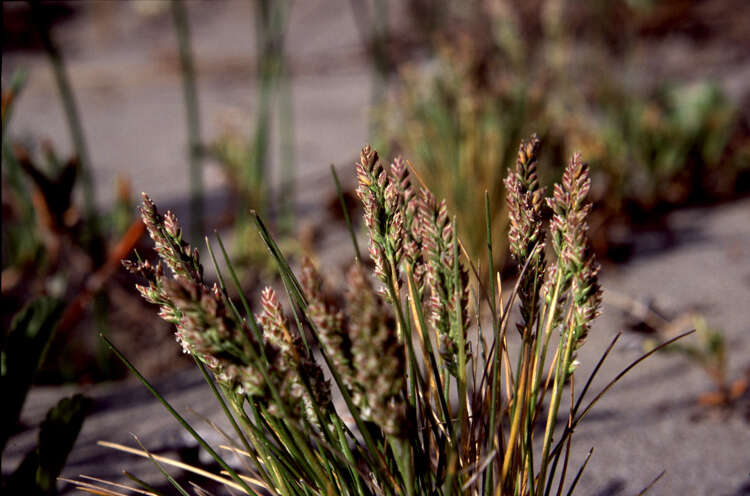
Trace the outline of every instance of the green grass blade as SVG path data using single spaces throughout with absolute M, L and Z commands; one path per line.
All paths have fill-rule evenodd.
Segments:
M 574 419 L 570 428 L 566 428 L 563 432 L 560 439 L 550 454 L 555 453 L 561 449 L 562 445 L 566 438 L 575 428 L 585 416 L 605 393 L 618 382 L 623 376 L 640 363 L 655 353 L 661 350 L 675 342 L 695 332 L 695 330 L 690 330 L 666 341 L 656 347 L 643 355 L 631 363 L 625 368 L 613 379 L 597 394 L 580 414 Z
M 445 397 L 443 393 L 444 389 L 437 361 L 432 343 L 428 334 L 426 322 L 424 316 L 423 308 L 416 292 L 416 285 L 413 278 L 413 273 L 409 267 L 407 273 L 409 295 L 412 311 L 415 315 L 415 319 L 422 331 L 422 340 L 426 349 L 434 379 L 436 383 L 436 390 L 443 418 L 451 439 L 454 446 L 457 446 L 457 440 L 451 419 L 451 415 Z
M 151 454 L 144 446 L 136 435 L 132 433 L 132 435 L 136 442 L 143 451 L 147 454 L 149 458 L 152 462 L 162 474 L 179 493 L 183 496 L 190 496 L 188 492 L 171 476 Z
M 301 301 L 296 302 L 302 308 L 306 307 L 306 300 L 301 285 L 294 275 L 287 261 L 257 212 L 254 210 L 250 212 L 255 221 L 259 233 L 262 239 L 280 266 L 284 270 L 280 270 L 282 277 L 287 277 L 291 274 L 290 281 L 294 289 L 295 297 Z
M 158 490 L 154 487 L 136 476 L 128 471 L 124 470 L 122 474 L 135 483 L 139 486 L 144 490 L 153 493 L 158 496 L 164 496 L 162 492 Z
M 632 369 L 640 363 L 655 353 L 663 349 L 673 343 L 695 332 L 695 330 L 693 329 L 666 341 L 656 347 L 652 350 L 644 354 L 626 367 L 600 391 L 579 416 L 574 421 L 573 429 L 606 392 L 618 382 L 625 375 Z
M 489 194 L 485 190 L 485 218 L 488 255 L 489 292 L 490 310 L 492 315 L 493 329 L 493 338 L 494 351 L 491 362 L 492 376 L 490 387 L 489 425 L 494 426 L 496 422 L 498 382 L 501 378 L 499 375 L 501 358 L 501 348 L 497 342 L 499 338 L 499 322 L 497 317 L 496 304 L 496 293 L 494 273 L 492 241 L 491 220 L 491 213 L 489 203 Z M 485 496 L 490 496 L 492 491 L 493 481 L 493 470 L 486 470 L 484 484 L 483 488 Z M 486 449 L 487 453 L 491 450 L 494 443 L 495 436 L 493 431 L 487 436 Z
M 642 490 L 639 492 L 637 496 L 642 496 L 646 494 L 665 474 L 667 470 L 663 470 L 651 483 Z
M 241 284 L 232 264 L 220 235 L 215 230 L 215 236 L 218 242 L 224 259 L 235 287 L 237 290 L 242 304 L 248 318 L 253 315 L 249 304 L 244 295 Z
M 462 426 L 461 431 L 463 436 L 467 436 L 468 418 L 467 398 L 466 367 L 466 357 L 465 334 L 461 304 L 463 293 L 463 288 L 461 282 L 459 252 L 456 220 L 455 215 L 452 221 L 453 237 L 453 268 L 454 288 L 456 329 L 458 353 L 458 388 L 459 418 Z
M 227 302 L 238 320 L 242 320 L 241 316 L 233 301 L 229 298 L 223 274 L 219 267 L 212 247 L 209 238 L 206 236 L 204 239 L 211 260 L 217 275 L 219 286 L 223 293 Z
M 330 165 L 332 175 L 336 186 L 337 193 L 348 230 L 350 234 L 355 251 L 356 261 L 359 263 L 362 259 L 357 239 L 343 195 L 341 185 L 337 173 L 333 164 Z
M 592 447 L 589 451 L 586 458 L 581 466 L 577 472 L 575 477 L 567 493 L 567 496 L 573 496 L 575 488 L 588 462 L 592 455 L 594 448 Z M 562 480 L 561 483 L 562 485 Z
M 354 480 L 358 496 L 365 496 L 365 489 L 363 485 L 363 480 L 367 482 L 367 474 L 363 474 L 363 477 L 359 477 L 357 472 L 358 468 L 344 431 L 340 417 L 334 416 L 333 420 L 339 440 L 340 440 L 341 448 L 349 464 L 350 477 Z
M 192 355 L 191 355 L 218 402 L 236 434 L 239 438 L 243 446 L 248 452 L 252 452 L 252 450 L 247 439 L 239 427 L 234 417 L 228 408 L 224 399 L 220 392 L 218 390 L 215 384 L 203 363 L 199 359 Z
M 258 343 L 263 343 L 263 337 L 254 315 L 247 300 L 244 295 L 239 279 L 228 255 L 222 240 L 217 231 L 215 235 L 224 259 L 236 289 L 237 290 L 246 315 L 246 319 L 250 326 L 252 332 Z M 264 346 L 260 346 L 261 355 L 265 361 L 266 359 Z

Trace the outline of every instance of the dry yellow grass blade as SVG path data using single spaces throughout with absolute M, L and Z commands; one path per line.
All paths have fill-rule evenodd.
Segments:
M 215 481 L 230 487 L 244 492 L 244 488 L 233 481 L 199 468 L 173 459 L 157 455 L 147 453 L 146 451 L 133 448 L 119 444 L 100 440 L 96 443 L 101 446 L 132 454 L 146 458 L 152 458 L 167 465 L 173 466 Z
M 271 489 L 264 481 L 241 474 L 238 474 L 240 478 L 255 485 L 263 488 L 267 490 L 271 491 Z M 225 445 L 219 445 L 219 448 L 230 451 L 238 455 L 245 457 L 250 458 L 251 454 L 246 451 L 236 447 Z M 224 475 L 229 475 L 227 471 L 222 470 L 220 473 Z M 262 459 L 257 461 L 260 463 L 263 463 Z
M 98 483 L 103 484 L 109 485 L 123 489 L 126 489 L 130 491 L 148 496 L 158 496 L 155 492 L 149 491 L 121 484 L 116 483 L 102 479 L 81 474 L 80 477 L 84 479 L 90 480 Z
M 70 483 L 74 485 L 76 490 L 82 491 L 91 494 L 102 496 L 128 496 L 128 495 L 104 488 L 88 483 L 81 481 L 60 477 L 59 476 L 57 480 Z M 154 493 L 148 493 L 150 495 Z
M 245 457 L 249 457 L 252 455 L 246 451 L 232 446 L 224 445 L 219 445 L 219 448 L 222 449 L 230 451 L 238 455 L 241 455 Z
M 254 484 L 263 488 L 267 490 L 271 491 L 271 488 L 260 480 L 241 474 L 238 474 L 239 477 L 245 481 Z M 229 472 L 223 470 L 219 473 L 222 475 L 229 476 Z

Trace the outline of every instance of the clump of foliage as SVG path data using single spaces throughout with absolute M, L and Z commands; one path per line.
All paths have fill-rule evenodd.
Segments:
M 703 82 L 690 84 L 666 86 L 647 98 L 604 90 L 600 95 L 602 115 L 580 129 L 580 140 L 596 165 L 607 182 L 607 196 L 600 200 L 608 212 L 618 212 L 627 209 L 648 212 L 693 201 L 706 201 L 735 194 L 740 176 L 749 169 L 750 137 L 741 135 L 738 125 L 738 110 L 715 85 Z
M 358 189 L 368 233 L 371 267 L 362 260 L 351 265 L 343 294 L 337 294 L 311 261 L 304 262 L 298 279 L 257 215 L 255 219 L 259 232 L 277 263 L 289 301 L 286 313 L 274 289 L 263 289 L 257 314 L 242 296 L 239 305 L 228 298 L 222 276 L 217 284 L 206 281 L 197 250 L 186 243 L 174 214 L 162 214 L 146 195 L 141 212 L 162 261 L 124 261 L 126 269 L 143 277 L 139 292 L 158 307 L 160 316 L 175 325 L 178 341 L 203 372 L 236 433 L 232 449 L 246 460 L 250 474 L 239 474 L 138 374 L 151 390 L 229 475 L 219 481 L 248 494 L 495 494 L 541 495 L 565 485 L 571 434 L 601 396 L 622 374 L 585 405 L 591 377 L 570 406 L 565 425 L 557 425 L 564 387 L 576 375 L 576 353 L 584 343 L 600 307 L 599 266 L 587 243 L 589 168 L 575 154 L 568 164 L 561 182 L 546 199 L 536 173 L 538 141 L 534 138 L 520 145 L 515 169 L 505 178 L 510 223 L 508 246 L 521 274 L 508 301 L 504 301 L 494 276 L 484 288 L 460 247 L 456 220 L 428 189 L 417 188 L 404 159 L 385 165 L 370 147 L 363 148 L 357 168 Z M 491 211 L 485 210 L 489 271 L 494 275 Z M 511 332 L 522 340 L 515 368 L 507 345 Z M 521 319 L 511 326 L 510 309 L 518 301 Z M 489 322 L 479 317 L 480 299 L 489 311 Z M 169 461 L 142 451 L 160 466 Z M 95 491 L 88 483 L 78 482 L 81 489 Z M 544 225 L 550 210 L 549 235 Z M 183 494 L 185 489 L 169 478 Z

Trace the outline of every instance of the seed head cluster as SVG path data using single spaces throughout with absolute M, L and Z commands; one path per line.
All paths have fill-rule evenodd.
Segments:
M 540 303 L 537 296 L 542 286 L 545 268 L 543 218 L 543 200 L 544 190 L 540 188 L 537 173 L 537 155 L 539 148 L 539 140 L 534 134 L 529 141 L 520 144 L 514 172 L 509 171 L 505 181 L 509 219 L 509 248 L 514 259 L 523 267 L 528 259 L 528 265 L 522 275 L 519 285 L 518 295 L 520 303 L 522 321 L 517 324 L 519 331 L 527 337 L 532 331 L 532 321 Z
M 457 240 L 452 222 L 449 218 L 445 199 L 437 203 L 431 192 L 422 188 L 419 205 L 419 223 L 422 236 L 423 256 L 425 261 L 426 285 L 429 290 L 427 305 L 430 321 L 441 337 L 442 342 L 440 349 L 441 355 L 448 365 L 451 372 L 455 374 L 457 347 L 457 330 L 459 325 L 468 328 L 469 321 L 468 306 L 468 273 L 459 261 L 458 279 L 454 273 L 456 246 Z M 457 319 L 457 305 L 461 316 L 461 323 Z
M 347 291 L 346 295 L 348 330 L 352 345 L 351 350 L 355 387 L 353 399 L 363 412 L 363 418 L 370 419 L 376 423 L 388 434 L 400 437 L 406 435 L 405 414 L 405 404 L 402 394 L 405 366 L 404 351 L 397 334 L 395 320 L 386 309 L 383 301 L 375 291 L 361 266 L 355 264 L 349 271 L 347 278 Z
M 571 330 L 576 348 L 580 347 L 587 335 L 592 321 L 598 316 L 601 303 L 601 289 L 598 283 L 598 275 L 600 267 L 588 244 L 588 225 L 587 220 L 592 204 L 585 202 L 591 183 L 587 165 L 583 163 L 579 154 L 574 154 L 564 172 L 561 183 L 555 185 L 553 197 L 546 200 L 553 213 L 550 228 L 553 247 L 558 259 L 558 269 L 564 273 L 564 283 L 571 285 L 572 321 Z
M 171 276 L 166 274 L 161 263 L 152 264 L 148 261 L 122 261 L 125 268 L 143 278 L 146 283 L 136 287 L 147 301 L 160 306 L 159 316 L 176 326 L 176 336 L 184 351 L 191 354 L 206 364 L 222 385 L 237 395 L 245 395 L 262 404 L 271 414 L 280 415 L 283 410 L 299 419 L 303 414 L 314 424 L 311 407 L 313 401 L 324 407 L 330 403 L 330 388 L 320 368 L 301 344 L 300 334 L 288 327 L 278 300 L 272 289 L 266 288 L 262 294 L 262 311 L 258 318 L 262 331 L 260 339 L 249 329 L 248 322 L 233 311 L 227 297 L 216 284 L 210 287 L 203 281 L 203 271 L 197 252 L 182 240 L 182 232 L 176 217 L 170 212 L 162 215 L 149 197 L 144 194 L 141 215 L 155 244 L 158 255 L 171 271 Z M 271 388 L 278 391 L 282 406 L 272 397 Z
M 362 151 L 357 167 L 359 184 L 357 191 L 365 209 L 365 220 L 370 236 L 370 254 L 375 266 L 375 273 L 386 286 L 391 285 L 397 291 L 401 286 L 407 265 L 413 275 L 418 295 L 425 298 L 430 322 L 441 337 L 441 355 L 454 371 L 457 351 L 456 338 L 459 326 L 468 327 L 468 274 L 462 263 L 458 262 L 458 277 L 454 271 L 457 242 L 452 221 L 449 217 L 445 200 L 438 203 L 429 190 L 423 188 L 417 193 L 412 184 L 406 161 L 400 158 L 395 159 L 387 173 L 380 163 L 377 154 L 366 146 Z

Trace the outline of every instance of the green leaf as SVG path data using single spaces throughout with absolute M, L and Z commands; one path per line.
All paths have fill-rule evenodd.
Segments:
M 91 400 L 79 394 L 70 397 L 64 398 L 58 402 L 56 406 L 49 410 L 45 419 L 41 425 L 38 446 L 27 454 L 19 467 L 9 478 L 7 488 L 10 494 L 22 494 L 35 496 L 50 495 L 56 494 L 56 481 L 62 470 L 79 434 L 86 414 L 91 404 Z
M 47 351 L 54 335 L 57 323 L 63 311 L 63 302 L 54 298 L 42 297 L 31 302 L 14 316 L 0 353 L 0 388 L 3 392 L 3 405 L 0 417 L 0 453 L 3 450 L 16 425 L 27 394 L 32 384 L 35 373 L 43 362 Z

